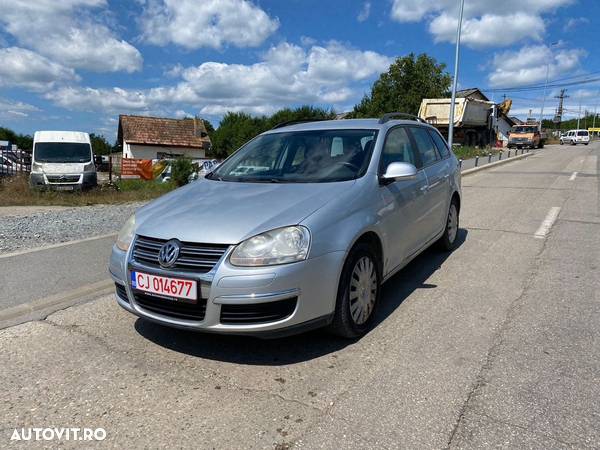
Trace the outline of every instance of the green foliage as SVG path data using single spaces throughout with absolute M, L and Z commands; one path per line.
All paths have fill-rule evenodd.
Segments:
M 163 183 L 152 180 L 152 181 L 137 179 L 123 179 L 121 180 L 117 180 L 115 183 L 118 187 L 120 191 L 124 192 L 143 191 L 148 192 L 165 193 L 173 189 L 175 186 L 173 182 L 169 182 Z
M 272 128 L 279 123 L 295 120 L 308 119 L 331 119 L 335 117 L 335 112 L 305 105 L 294 109 L 286 108 L 278 111 L 270 116 L 261 116 L 257 117 L 241 112 L 230 112 L 225 115 L 221 121 L 219 126 L 214 132 L 211 137 L 213 149 L 213 155 L 220 158 L 227 156 L 257 135 Z
M 0 140 L 7 140 L 12 144 L 16 144 L 19 149 L 31 150 L 33 146 L 33 138 L 29 135 L 19 134 L 7 128 L 0 127 Z
M 180 157 L 171 162 L 171 180 L 178 186 L 182 186 L 188 183 L 188 177 L 193 173 L 194 169 L 192 162 L 186 158 Z
M 563 120 L 560 124 L 556 124 L 549 120 L 544 120 L 542 123 L 542 128 L 550 130 L 560 129 L 564 132 L 574 129 L 577 129 L 578 119 L 574 118 L 575 119 Z M 591 128 L 594 123 L 594 115 L 589 113 L 586 115 L 581 117 L 579 121 L 579 125 L 580 129 L 584 129 Z M 597 116 L 595 122 L 596 127 L 600 127 L 600 116 Z
M 95 135 L 94 133 L 90 133 L 90 137 L 92 148 L 93 153 L 96 155 L 107 155 L 114 151 L 112 146 L 107 141 L 104 136 L 100 135 Z
M 436 60 L 424 54 L 417 56 L 411 53 L 407 56 L 398 58 L 390 67 L 386 73 L 381 74 L 379 78 L 374 84 L 369 95 L 365 95 L 359 104 L 355 106 L 352 116 L 357 118 L 368 117 L 378 117 L 388 112 L 403 112 L 416 115 L 418 111 L 423 98 L 437 98 L 447 96 L 451 82 L 451 77 L 445 70 L 445 64 L 438 64 Z

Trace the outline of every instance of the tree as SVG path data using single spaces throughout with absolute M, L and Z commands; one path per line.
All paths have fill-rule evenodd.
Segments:
M 188 183 L 188 179 L 194 170 L 193 164 L 189 158 L 179 157 L 171 163 L 171 178 L 174 183 L 179 187 L 184 185 Z
M 97 135 L 93 133 L 90 133 L 90 137 L 92 148 L 93 154 L 98 155 L 108 155 L 113 151 L 113 147 L 109 143 L 102 135 Z
M 296 120 L 307 119 L 330 119 L 335 117 L 334 111 L 330 111 L 310 106 L 305 105 L 294 109 L 288 108 L 281 109 L 270 116 L 263 116 L 255 117 L 243 112 L 230 112 L 225 115 L 221 121 L 218 128 L 212 134 L 211 138 L 213 149 L 213 155 L 217 157 L 225 157 L 259 134 L 272 128 L 276 125 L 280 123 Z
M 389 68 L 387 72 L 383 73 L 374 84 L 369 95 L 365 95 L 359 104 L 354 107 L 351 117 L 378 117 L 388 112 L 403 112 L 416 115 L 418 111 L 423 98 L 438 98 L 447 96 L 451 82 L 451 77 L 445 70 L 445 64 L 438 64 L 436 60 L 424 54 L 417 56 L 411 53 L 407 56 L 398 58 Z
M 0 140 L 4 140 L 8 141 L 12 144 L 16 144 L 19 149 L 31 150 L 33 146 L 33 138 L 29 135 L 19 134 L 10 129 L 0 127 Z

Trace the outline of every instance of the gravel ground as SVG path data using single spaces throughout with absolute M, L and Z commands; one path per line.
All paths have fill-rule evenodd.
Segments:
M 0 254 L 25 249 L 118 232 L 125 220 L 138 208 L 144 203 L 130 203 L 121 205 L 99 205 L 82 207 L 64 208 L 34 212 L 30 214 L 0 215 Z

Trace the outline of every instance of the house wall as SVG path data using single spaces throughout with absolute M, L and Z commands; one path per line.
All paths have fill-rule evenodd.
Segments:
M 123 158 L 146 159 L 158 159 L 158 153 L 169 153 L 169 154 L 185 156 L 194 159 L 202 159 L 206 157 L 205 151 L 204 149 L 200 149 L 184 147 L 160 146 L 151 146 L 136 144 L 129 144 L 126 140 L 123 144 Z

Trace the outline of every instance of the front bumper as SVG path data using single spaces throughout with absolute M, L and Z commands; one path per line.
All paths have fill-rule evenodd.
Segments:
M 520 148 L 533 147 L 535 142 L 531 141 L 509 141 L 507 147 L 510 148 Z
M 65 174 L 65 181 L 50 179 L 48 177 L 45 173 L 32 172 L 30 175 L 30 184 L 32 188 L 61 190 L 65 189 L 70 190 L 80 190 L 90 188 L 97 186 L 97 172 L 85 172 L 78 174 Z
M 117 302 L 126 310 L 138 316 L 169 326 L 191 330 L 228 334 L 253 335 L 267 337 L 291 334 L 326 325 L 331 320 L 335 307 L 339 278 L 345 258 L 345 252 L 335 252 L 300 262 L 276 266 L 253 268 L 241 268 L 230 265 L 227 261 L 232 248 L 228 250 L 209 273 L 198 274 L 150 268 L 131 260 L 129 254 L 113 246 L 109 268 L 112 277 L 116 284 L 123 287 L 119 290 L 125 293 L 127 299 L 116 293 Z M 206 309 L 202 320 L 191 320 L 179 318 L 147 309 L 138 302 L 131 287 L 130 276 L 132 270 L 166 276 L 198 280 L 200 291 L 200 297 L 206 301 Z M 286 317 L 277 320 L 257 323 L 237 324 L 222 323 L 222 308 L 226 309 L 230 305 L 255 305 L 288 300 L 297 298 L 293 312 Z

